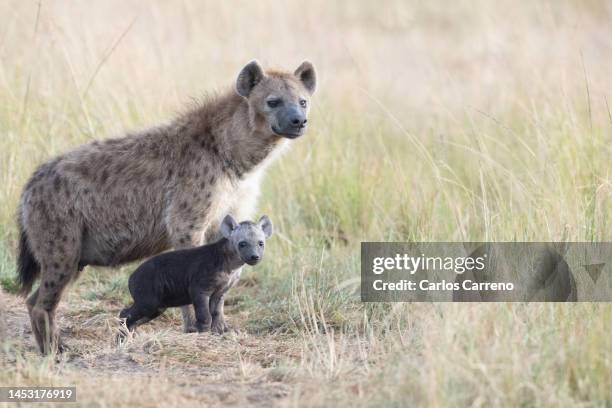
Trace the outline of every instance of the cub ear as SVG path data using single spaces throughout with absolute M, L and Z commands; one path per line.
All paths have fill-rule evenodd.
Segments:
M 316 89 L 316 72 L 314 67 L 312 63 L 308 61 L 304 61 L 295 71 L 294 74 L 302 83 L 312 96 Z
M 271 221 L 268 216 L 265 215 L 260 218 L 258 224 L 263 231 L 267 240 L 269 238 L 272 236 L 273 232 L 273 225 Z
M 246 65 L 240 72 L 237 79 L 236 86 L 236 90 L 238 94 L 244 97 L 248 97 L 252 90 L 265 76 L 261 67 L 257 61 L 253 60 Z
M 223 219 L 220 229 L 221 233 L 224 238 L 229 239 L 233 230 L 235 230 L 238 226 L 238 224 L 234 218 L 229 214 Z

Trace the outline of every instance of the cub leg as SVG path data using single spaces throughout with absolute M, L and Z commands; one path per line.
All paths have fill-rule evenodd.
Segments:
M 212 317 L 212 321 L 211 330 L 216 333 L 221 334 L 230 329 L 226 322 L 224 318 L 224 312 L 223 310 L 224 306 L 225 292 L 219 292 L 212 295 L 210 302 L 210 306 Z
M 209 331 L 211 327 L 212 317 L 210 311 L 209 305 L 210 299 L 210 295 L 201 292 L 195 293 L 192 297 L 196 320 L 195 328 L 199 332 Z
M 126 325 L 129 331 L 133 331 L 137 327 L 152 320 L 156 318 L 162 314 L 164 310 L 157 307 L 147 306 L 143 306 L 136 304 L 128 308 L 122 310 L 120 314 L 120 318 L 126 318 Z

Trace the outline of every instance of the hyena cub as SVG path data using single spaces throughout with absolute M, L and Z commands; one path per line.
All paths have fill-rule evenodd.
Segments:
M 129 279 L 129 289 L 134 301 L 133 305 L 121 311 L 120 318 L 126 318 L 127 329 L 131 331 L 137 326 L 158 317 L 166 308 L 193 305 L 196 318 L 195 328 L 198 332 L 211 331 L 221 334 L 228 329 L 223 317 L 223 306 L 225 293 L 238 281 L 240 269 L 244 264 L 255 265 L 262 259 L 266 241 L 272 234 L 272 223 L 268 217 L 264 216 L 256 223 L 244 221 L 239 224 L 231 215 L 226 215 L 220 227 L 222 238 L 214 243 L 190 249 L 168 252 L 154 257 L 139 266 Z

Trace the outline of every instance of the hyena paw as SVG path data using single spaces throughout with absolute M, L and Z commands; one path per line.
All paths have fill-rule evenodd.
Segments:
M 64 342 L 61 337 L 58 336 L 56 339 L 56 349 L 58 353 L 62 353 L 70 351 L 70 348 L 67 343 Z
M 195 324 L 190 324 L 192 325 L 184 326 L 184 332 L 187 333 L 193 333 L 198 332 L 198 330 Z
M 219 334 L 223 334 L 225 332 L 229 330 L 229 327 L 225 321 L 221 320 L 217 320 L 212 323 L 212 327 L 211 328 L 212 332 Z
M 199 333 L 207 332 L 211 330 L 211 325 L 209 324 L 196 324 L 195 327 L 195 331 L 197 331 Z

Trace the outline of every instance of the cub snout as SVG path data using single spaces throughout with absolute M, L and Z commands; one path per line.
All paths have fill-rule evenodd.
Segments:
M 244 248 L 240 249 L 240 257 L 242 261 L 252 266 L 258 263 L 263 258 L 264 250 L 264 244 L 260 245 L 256 242 L 253 244 L 246 244 Z
M 246 260 L 245 260 L 247 264 L 248 264 L 251 266 L 256 265 L 261 260 L 261 256 L 256 254 L 249 256 L 250 257 Z

